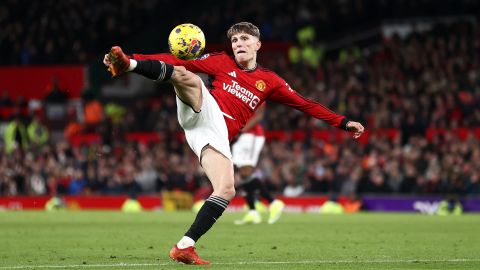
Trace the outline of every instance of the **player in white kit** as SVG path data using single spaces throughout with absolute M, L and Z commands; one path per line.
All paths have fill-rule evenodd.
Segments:
M 257 191 L 262 198 L 269 202 L 269 213 L 268 224 L 274 224 L 280 217 L 284 208 L 284 203 L 280 200 L 274 199 L 259 177 L 255 173 L 261 151 L 265 143 L 265 135 L 264 130 L 260 123 L 263 118 L 265 111 L 265 106 L 260 106 L 254 115 L 246 124 L 238 138 L 232 146 L 232 161 L 236 168 L 241 181 L 235 187 L 244 191 L 245 193 L 244 197 L 247 203 L 249 209 L 246 215 L 240 220 L 236 220 L 235 224 L 239 225 L 248 224 L 257 224 L 261 223 L 262 219 L 260 214 L 255 207 L 257 195 Z

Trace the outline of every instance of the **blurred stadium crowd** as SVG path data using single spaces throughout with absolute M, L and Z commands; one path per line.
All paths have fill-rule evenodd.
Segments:
M 408 194 L 448 194 L 467 195 L 480 194 L 480 135 L 475 136 L 475 128 L 480 128 L 480 76 L 479 72 L 480 32 L 475 22 L 447 24 L 440 23 L 428 31 L 414 31 L 406 37 L 395 35 L 368 48 L 349 45 L 317 56 L 316 64 L 293 56 L 262 58 L 261 64 L 277 72 L 302 94 L 362 123 L 371 131 L 392 129 L 398 131 L 395 136 L 378 136 L 374 133 L 361 144 L 347 137 L 341 142 L 313 139 L 309 133 L 326 127 L 323 123 L 286 107 L 269 104 L 263 124 L 270 131 L 302 131 L 306 136 L 300 140 L 273 139 L 265 145 L 257 173 L 261 175 L 272 190 L 291 196 L 309 193 L 323 193 L 346 195 L 371 193 Z M 38 131 L 45 123 L 34 117 L 13 119 L 8 125 L 21 131 L 5 132 L 4 149 L 1 153 L 0 172 L 0 195 L 31 194 L 148 193 L 176 189 L 194 192 L 201 188 L 208 188 L 196 158 L 179 136 L 174 95 L 166 85 L 159 85 L 155 96 L 122 105 L 86 96 L 83 102 L 85 114 L 99 116 L 83 126 L 72 119 L 65 128 L 65 137 L 70 138 L 74 133 L 95 131 L 101 134 L 102 143 L 75 147 L 64 141 L 41 140 Z M 0 34 L 0 64 L 36 64 L 85 63 L 102 53 L 119 40 L 126 39 L 147 24 L 156 24 L 157 11 L 166 1 L 122 1 L 93 4 L 88 1 L 66 1 L 54 6 L 50 12 L 58 12 L 62 16 L 44 15 L 45 7 L 54 2 L 33 3 L 24 16 L 21 1 L 8 0 L 0 5 L 0 24 L 5 31 Z M 259 25 L 266 40 L 298 41 L 296 34 L 306 26 L 311 26 L 326 39 L 335 38 L 337 30 L 348 29 L 361 22 L 368 24 L 390 17 L 442 15 L 446 8 L 454 7 L 448 12 L 465 12 L 480 5 L 475 1 L 415 1 L 277 1 L 273 6 L 253 5 L 253 1 L 226 1 L 215 6 L 222 12 L 212 12 L 207 15 L 186 11 L 191 21 L 201 26 L 212 40 L 222 43 L 225 29 L 234 21 L 249 19 Z M 123 134 L 133 132 L 162 132 L 163 139 L 157 144 L 126 143 Z M 134 24 L 123 24 L 121 20 L 130 16 L 143 18 Z M 0 102 L 0 106 L 13 106 L 5 95 Z M 85 24 L 97 26 L 77 35 Z M 174 25 L 183 18 L 164 18 Z M 320 45 L 318 36 L 309 42 Z M 16 148 L 9 149 L 8 136 Z M 463 128 L 470 132 L 464 135 L 457 131 Z M 428 130 L 442 130 L 432 134 Z
M 191 1 L 146 0 L 142 1 L 121 0 L 117 1 L 71 0 L 58 2 L 53 0 L 34 2 L 23 0 L 4 0 L 0 5 L 0 64 L 39 64 L 84 63 L 89 60 L 97 60 L 99 53 L 103 53 L 114 44 L 120 44 L 131 36 L 152 27 L 157 35 L 166 37 L 169 30 L 179 23 L 190 22 L 204 27 L 209 43 L 226 42 L 225 33 L 229 26 L 239 21 L 252 21 L 260 27 L 263 40 L 291 41 L 296 38 L 297 30 L 306 25 L 314 25 L 323 39 L 337 38 L 349 29 L 356 30 L 376 24 L 384 19 L 415 17 L 424 17 L 467 14 L 480 9 L 480 2 L 473 0 L 393 0 L 389 1 L 379 0 L 370 1 L 328 0 L 323 1 L 305 0 L 300 1 L 274 0 L 264 3 L 253 0 L 214 1 L 216 0 Z

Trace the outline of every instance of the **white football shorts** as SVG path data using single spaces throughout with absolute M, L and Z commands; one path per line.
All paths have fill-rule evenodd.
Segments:
M 252 134 L 248 133 L 245 133 L 240 135 L 238 139 L 232 146 L 232 152 L 233 156 L 232 160 L 235 166 L 239 167 L 248 166 L 256 167 L 259 159 L 260 154 L 265 142 L 265 137 Z
M 228 137 L 228 131 L 222 111 L 213 97 L 202 81 L 202 104 L 200 112 L 196 113 L 193 108 L 176 97 L 178 119 L 180 126 L 184 129 L 187 141 L 190 147 L 200 160 L 202 149 L 208 144 L 231 160 L 232 156 L 230 149 Z

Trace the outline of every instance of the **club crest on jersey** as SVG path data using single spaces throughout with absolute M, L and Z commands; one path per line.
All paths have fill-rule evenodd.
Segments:
M 266 87 L 266 83 L 262 80 L 257 80 L 259 81 L 256 81 L 255 85 L 258 90 L 262 92 L 264 92 L 264 91 Z

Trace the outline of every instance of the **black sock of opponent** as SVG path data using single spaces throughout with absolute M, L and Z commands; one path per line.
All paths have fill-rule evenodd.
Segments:
M 261 181 L 260 179 L 256 178 L 251 181 L 253 186 L 258 190 L 260 191 L 260 196 L 267 200 L 269 203 L 273 202 L 274 198 L 266 187 Z
M 255 209 L 256 189 L 255 185 L 251 182 L 253 181 L 249 181 L 245 183 L 244 183 L 242 187 L 245 191 L 246 193 L 245 197 L 244 197 L 250 210 L 254 210 Z

